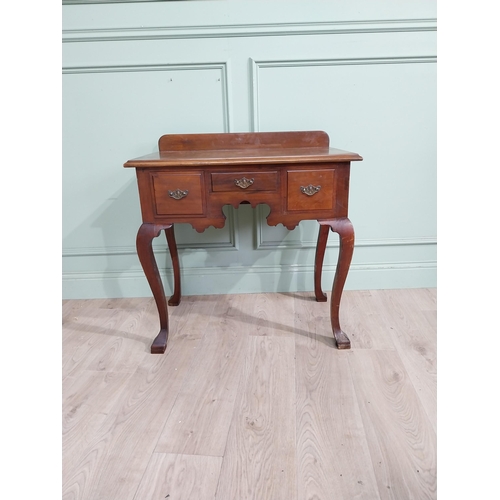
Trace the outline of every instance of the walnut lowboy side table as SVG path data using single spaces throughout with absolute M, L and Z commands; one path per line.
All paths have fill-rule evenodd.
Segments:
M 354 248 L 354 229 L 348 217 L 348 202 L 350 162 L 363 160 L 358 154 L 330 148 L 328 134 L 320 131 L 303 132 L 241 133 L 164 135 L 159 140 L 159 152 L 128 161 L 123 166 L 136 169 L 143 223 L 137 234 L 137 253 L 159 310 L 160 330 L 151 347 L 151 353 L 165 353 L 169 332 L 167 302 L 152 247 L 152 240 L 164 229 L 173 264 L 174 280 L 174 292 L 168 302 L 170 306 L 178 305 L 181 298 L 180 267 L 174 232 L 174 223 L 189 223 L 200 233 L 210 226 L 222 228 L 226 221 L 221 207 L 228 204 L 236 208 L 242 203 L 249 203 L 254 208 L 262 202 L 272 208 L 266 220 L 270 226 L 281 223 L 290 230 L 296 227 L 301 220 L 319 220 L 319 233 L 315 257 L 314 286 L 316 301 L 323 302 L 328 299 L 321 289 L 321 273 L 328 235 L 330 229 L 340 235 L 340 249 L 331 298 L 331 325 L 338 349 L 350 349 L 350 341 L 340 327 L 339 318 L 340 303 Z

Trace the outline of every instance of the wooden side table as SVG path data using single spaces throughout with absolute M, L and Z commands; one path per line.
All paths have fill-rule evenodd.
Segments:
M 137 234 L 137 252 L 158 309 L 161 330 L 151 345 L 151 353 L 165 353 L 169 331 L 167 302 L 152 247 L 152 240 L 164 229 L 173 264 L 174 280 L 174 292 L 168 301 L 169 306 L 179 305 L 181 298 L 180 267 L 174 232 L 174 223 L 189 223 L 200 233 L 210 226 L 222 228 L 226 220 L 221 207 L 229 204 L 236 208 L 242 203 L 249 203 L 254 208 L 262 202 L 272 208 L 266 220 L 269 225 L 281 223 L 289 229 L 295 228 L 301 220 L 319 220 L 319 232 L 315 257 L 314 290 L 317 301 L 323 302 L 328 299 L 321 289 L 321 273 L 328 235 L 330 229 L 340 235 L 340 251 L 333 285 L 330 310 L 333 334 L 339 349 L 350 349 L 350 340 L 340 327 L 339 318 L 340 303 L 354 248 L 354 229 L 348 217 L 348 203 L 350 162 L 363 160 L 358 154 L 330 148 L 328 135 L 321 131 L 302 132 L 242 133 L 165 135 L 159 138 L 159 152 L 127 161 L 123 166 L 136 169 L 143 223 Z

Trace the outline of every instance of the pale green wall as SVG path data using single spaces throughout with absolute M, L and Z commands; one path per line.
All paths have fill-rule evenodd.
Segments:
M 141 221 L 134 171 L 121 167 L 126 160 L 155 151 L 161 134 L 321 129 L 330 135 L 332 146 L 360 153 L 365 160 L 352 166 L 350 216 L 356 231 L 356 247 L 346 289 L 433 287 L 436 281 L 436 2 L 420 1 L 241 1 L 220 1 L 148 2 L 76 5 L 63 5 L 63 298 L 146 296 L 151 295 L 135 252 L 135 236 Z M 228 222 L 222 231 L 211 228 L 201 235 L 186 225 L 177 225 L 185 294 L 312 290 L 312 275 L 317 223 L 305 221 L 291 233 L 281 226 L 269 228 L 265 223 L 266 207 L 255 210 L 243 205 L 237 210 L 227 208 Z M 331 235 L 324 268 L 324 289 L 330 289 L 338 250 L 336 235 Z M 158 265 L 163 269 L 167 293 L 171 286 L 170 264 L 164 238 L 156 239 Z

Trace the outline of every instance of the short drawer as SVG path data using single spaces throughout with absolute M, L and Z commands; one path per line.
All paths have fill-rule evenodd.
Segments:
M 332 210 L 334 207 L 335 185 L 335 169 L 326 169 L 324 170 L 291 170 L 287 172 L 287 209 L 290 211 L 301 211 Z
M 223 172 L 215 172 L 211 174 L 212 191 L 217 192 L 261 191 L 276 191 L 278 188 L 278 171 L 268 171 L 266 172 L 233 172 L 229 173 Z
M 203 192 L 203 174 L 200 172 L 193 173 L 158 173 L 152 174 L 153 190 L 156 215 L 204 215 Z

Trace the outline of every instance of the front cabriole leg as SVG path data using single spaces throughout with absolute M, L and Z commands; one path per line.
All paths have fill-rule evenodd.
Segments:
M 338 349 L 350 349 L 351 345 L 348 337 L 342 330 L 340 326 L 339 315 L 341 298 L 347 276 L 352 258 L 354 247 L 354 229 L 350 220 L 347 217 L 328 221 L 320 221 L 320 224 L 325 224 L 329 226 L 333 232 L 339 233 L 340 243 L 338 261 L 333 284 L 331 302 L 330 306 L 332 330 L 338 347 Z
M 151 354 L 161 354 L 165 352 L 167 344 L 168 334 L 168 313 L 163 284 L 158 269 L 152 246 L 153 239 L 158 236 L 163 229 L 168 229 L 172 225 L 159 225 L 151 223 L 143 223 L 139 229 L 137 236 L 136 243 L 138 256 L 144 272 L 152 292 L 158 309 L 160 324 L 160 332 L 154 340 L 151 346 Z

